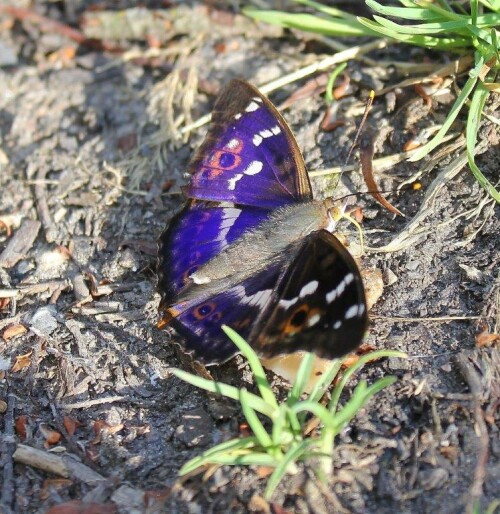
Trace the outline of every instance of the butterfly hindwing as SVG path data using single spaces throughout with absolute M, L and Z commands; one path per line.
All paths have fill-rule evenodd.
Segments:
M 260 273 L 225 291 L 208 297 L 201 301 L 196 299 L 171 306 L 166 315 L 171 315 L 170 324 L 184 338 L 183 345 L 187 353 L 192 353 L 194 358 L 206 365 L 223 362 L 238 353 L 236 346 L 232 343 L 221 329 L 221 325 L 225 324 L 235 329 L 244 338 L 248 337 L 260 312 L 272 301 L 273 292 L 280 272 L 279 266 L 271 266 Z
M 221 92 L 213 110 L 212 122 L 206 137 L 190 165 L 191 179 L 190 183 L 184 190 L 188 197 L 206 200 L 232 202 L 238 204 L 257 207 L 274 208 L 300 201 L 307 201 L 312 199 L 311 187 L 302 156 L 294 137 L 283 118 L 269 100 L 256 89 L 247 83 L 239 80 L 232 80 Z
M 367 327 L 367 311 L 363 284 L 358 268 L 353 258 L 337 238 L 325 230 L 311 233 L 305 240 L 300 250 L 281 277 L 275 289 L 276 302 L 268 305 L 254 325 L 250 338 L 257 353 L 265 357 L 271 357 L 284 353 L 290 353 L 301 350 L 314 352 L 323 358 L 335 358 L 346 354 L 355 349 L 361 343 Z

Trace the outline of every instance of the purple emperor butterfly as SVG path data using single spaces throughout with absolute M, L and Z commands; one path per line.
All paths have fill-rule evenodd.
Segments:
M 159 250 L 160 328 L 170 324 L 183 338 L 186 351 L 205 364 L 219 363 L 236 354 L 237 349 L 221 330 L 222 323 L 232 327 L 244 337 L 260 356 L 268 358 L 305 349 L 327 359 L 341 356 L 355 349 L 361 342 L 367 326 L 366 301 L 360 273 L 353 258 L 332 233 L 335 226 L 333 199 L 314 201 L 304 161 L 291 130 L 271 102 L 252 86 L 240 80 L 232 80 L 222 91 L 214 107 L 211 125 L 206 138 L 190 164 L 191 181 L 184 191 L 188 199 L 186 205 L 171 221 L 162 235 Z

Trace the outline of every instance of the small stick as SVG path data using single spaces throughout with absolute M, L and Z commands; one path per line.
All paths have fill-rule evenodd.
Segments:
M 18 262 L 23 259 L 32 246 L 37 236 L 40 226 L 40 222 L 34 220 L 26 219 L 12 237 L 3 251 L 0 255 L 0 267 L 7 268 L 11 268 Z
M 46 191 L 44 181 L 47 169 L 41 166 L 37 173 L 37 182 L 34 187 L 34 191 L 36 200 L 36 205 L 39 217 L 45 232 L 45 237 L 48 243 L 54 242 L 57 236 L 57 231 L 53 223 L 47 201 Z
M 488 430 L 484 418 L 484 413 L 481 404 L 483 395 L 480 376 L 475 370 L 472 362 L 467 356 L 462 353 L 454 357 L 459 368 L 468 385 L 473 398 L 475 427 L 479 440 L 479 450 L 474 475 L 466 508 L 467 514 L 474 512 L 474 506 L 480 499 L 483 493 L 483 487 L 487 472 L 486 467 L 489 455 L 489 441 Z
M 13 457 L 16 462 L 52 473 L 62 477 L 75 479 L 85 483 L 90 484 L 106 480 L 106 478 L 85 465 L 79 462 L 67 455 L 62 456 L 25 445 L 19 443 Z
M 16 397 L 10 391 L 8 395 L 7 410 L 4 417 L 4 427 L 2 439 L 2 451 L 1 468 L 3 468 L 3 481 L 0 505 L 0 509 L 2 513 L 9 514 L 13 512 L 13 508 L 15 492 L 15 484 L 13 470 L 13 457 L 16 446 L 15 442 L 14 425 L 14 414 Z
M 80 44 L 91 48 L 95 50 L 99 50 L 120 53 L 124 50 L 117 46 L 99 40 L 87 38 L 82 32 L 67 25 L 39 14 L 31 10 L 25 8 L 9 6 L 0 6 L 0 13 L 3 12 L 19 20 L 26 20 L 39 26 L 40 30 L 47 33 L 56 32 Z

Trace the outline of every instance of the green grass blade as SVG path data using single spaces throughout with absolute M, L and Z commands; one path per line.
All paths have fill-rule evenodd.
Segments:
M 327 408 L 320 404 L 312 401 L 307 400 L 298 403 L 294 405 L 291 409 L 297 414 L 305 412 L 309 412 L 318 418 L 324 426 L 331 428 L 335 428 L 335 423 L 332 415 Z
M 375 15 L 373 17 L 380 25 L 397 33 L 402 34 L 427 35 L 453 32 L 463 36 L 467 36 L 468 29 L 467 24 L 467 20 L 454 21 L 413 25 L 402 25 L 391 21 L 379 16 Z
M 233 455 L 220 455 L 213 458 L 210 462 L 212 464 L 239 466 L 257 466 L 276 467 L 279 463 L 270 454 L 266 453 L 253 452 L 248 454 L 231 456 Z
M 273 392 L 261 363 L 257 355 L 250 346 L 238 333 L 228 326 L 223 325 L 221 328 L 231 340 L 238 348 L 247 360 L 252 371 L 255 381 L 263 400 L 271 407 L 274 409 L 278 409 L 278 403 Z
M 340 396 L 345 386 L 353 374 L 370 361 L 386 357 L 408 358 L 406 354 L 402 352 L 391 350 L 378 350 L 361 356 L 358 361 L 346 370 L 342 378 L 334 388 L 332 392 L 332 396 L 327 409 L 333 414 L 335 414 Z
M 307 352 L 301 362 L 299 369 L 298 369 L 296 378 L 292 388 L 288 396 L 287 403 L 290 406 L 296 403 L 300 398 L 303 393 L 308 382 L 311 376 L 313 366 L 315 359 L 315 354 Z
M 292 28 L 324 35 L 342 37 L 369 36 L 377 35 L 368 28 L 360 24 L 358 20 L 351 21 L 347 19 L 327 18 L 323 18 L 312 14 L 288 13 L 271 10 L 261 10 L 249 7 L 245 7 L 242 12 L 246 15 L 256 20 L 288 28 Z
M 328 79 L 328 80 L 325 92 L 325 101 L 328 106 L 334 101 L 333 94 L 333 88 L 335 81 L 340 74 L 344 71 L 347 66 L 347 62 L 342 63 L 333 70 Z
M 343 360 L 339 359 L 335 359 L 328 370 L 317 382 L 311 391 L 309 395 L 309 401 L 315 402 L 319 402 L 337 375 L 341 368 Z
M 469 109 L 466 132 L 466 146 L 469 166 L 474 176 L 480 185 L 487 191 L 490 196 L 500 203 L 500 194 L 495 188 L 487 179 L 475 163 L 475 156 L 478 130 L 483 109 L 489 95 L 489 91 L 480 83 L 473 94 Z
M 316 11 L 321 12 L 327 15 L 335 18 L 339 18 L 349 20 L 355 22 L 357 17 L 346 12 L 336 8 L 327 6 L 318 2 L 310 0 L 292 0 L 296 3 L 308 6 L 315 9 Z
M 470 71 L 470 76 L 456 100 L 449 112 L 447 117 L 441 128 L 432 139 L 413 154 L 407 161 L 413 162 L 417 161 L 427 155 L 440 144 L 462 108 L 464 104 L 474 88 L 478 80 L 478 75 L 484 63 L 484 59 L 480 58 L 474 69 Z
M 276 453 L 272 450 L 273 446 L 273 442 L 256 413 L 250 405 L 250 395 L 246 389 L 242 388 L 240 391 L 240 401 L 243 414 L 258 441 L 263 448 L 269 449 L 272 454 Z
M 389 37 L 397 41 L 411 45 L 424 47 L 429 49 L 446 50 L 450 51 L 455 50 L 461 50 L 468 49 L 470 45 L 469 39 L 461 37 L 441 37 L 441 38 L 422 35 L 414 35 L 402 34 L 398 31 L 381 26 L 376 22 L 359 16 L 358 21 L 373 31 L 385 37 Z
M 240 439 L 234 439 L 222 443 L 206 451 L 202 454 L 190 460 L 182 466 L 179 472 L 180 476 L 190 473 L 200 467 L 213 462 L 212 458 L 217 458 L 221 455 L 237 454 L 243 452 L 245 452 L 252 448 L 256 447 L 257 443 L 257 439 L 253 436 Z
M 346 424 L 347 424 L 355 417 L 358 412 L 376 393 L 397 381 L 397 377 L 392 376 L 379 379 L 375 383 L 368 387 L 366 381 L 361 381 L 355 388 L 351 397 L 342 409 L 334 416 L 335 428 L 335 433 L 340 432 Z
M 408 20 L 425 21 L 441 19 L 440 15 L 428 9 L 418 7 L 413 4 L 412 7 L 393 7 L 385 6 L 374 0 L 366 0 L 366 5 L 375 12 L 387 16 L 400 18 Z
M 267 501 L 271 498 L 275 490 L 291 465 L 301 457 L 307 451 L 309 447 L 316 443 L 314 441 L 310 439 L 303 441 L 301 444 L 293 448 L 284 456 L 283 460 L 279 463 L 269 479 L 266 486 L 264 497 Z
M 194 386 L 205 390 L 212 393 L 219 394 L 238 401 L 240 398 L 239 389 L 233 386 L 205 379 L 179 369 L 173 369 L 171 371 L 174 376 Z M 258 396 L 249 393 L 250 398 L 249 403 L 253 409 L 270 418 L 272 418 L 274 413 L 274 408 Z

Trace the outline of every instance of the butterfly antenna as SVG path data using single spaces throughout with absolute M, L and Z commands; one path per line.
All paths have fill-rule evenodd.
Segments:
M 375 95 L 375 91 L 371 89 L 369 96 L 361 121 L 357 130 L 352 144 L 351 145 L 344 163 L 344 167 L 347 166 L 353 151 L 357 144 L 361 133 L 363 128 L 365 124 L 370 110 L 373 104 L 374 99 Z
M 352 144 L 351 145 L 344 163 L 344 167 L 346 167 L 357 144 L 371 108 L 374 100 L 375 94 L 374 90 L 371 90 L 364 111 L 362 118 L 357 130 Z M 343 203 L 342 208 L 338 209 L 337 215 L 338 219 L 343 218 L 352 223 L 353 223 L 358 231 L 359 235 L 362 256 L 364 252 L 364 243 L 362 229 L 359 223 L 347 213 L 345 212 L 349 202 L 349 195 L 348 195 Z

